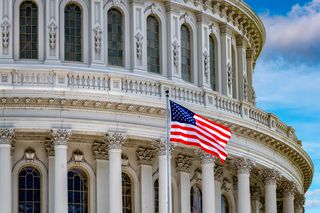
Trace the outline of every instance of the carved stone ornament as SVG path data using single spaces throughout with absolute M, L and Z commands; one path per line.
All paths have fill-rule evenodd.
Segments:
M 7 144 L 12 145 L 13 139 L 13 138 L 15 131 L 14 129 L 2 128 L 0 128 L 0 144 Z
M 72 155 L 72 159 L 76 164 L 79 163 L 83 162 L 84 160 L 84 156 L 82 152 L 78 149 L 74 151 Z
M 9 44 L 9 32 L 10 24 L 8 20 L 6 19 L 4 19 L 1 25 L 2 31 L 2 44 L 4 48 L 8 48 Z
M 250 188 L 250 190 L 251 200 L 258 201 L 260 201 L 261 197 L 261 191 L 259 187 L 258 186 L 254 186 Z
M 207 50 L 206 49 L 203 53 L 204 68 L 204 73 L 206 78 L 208 77 L 209 71 L 209 54 Z
M 190 168 L 192 164 L 192 158 L 188 156 L 180 154 L 176 157 L 176 163 L 177 171 L 182 172 L 190 173 Z
M 196 156 L 200 159 L 202 164 L 205 164 L 214 163 L 215 159 L 213 156 L 213 155 L 207 153 L 200 149 L 196 149 L 194 152 Z
M 190 24 L 191 22 L 191 17 L 190 16 L 187 12 L 185 13 L 184 14 L 180 16 L 180 21 L 181 19 L 182 23 Z
M 97 25 L 93 30 L 94 34 L 94 38 L 95 50 L 97 53 L 100 53 L 101 51 L 102 42 L 101 44 L 102 37 L 102 29 L 100 25 Z
M 141 32 L 139 32 L 135 35 L 136 41 L 136 55 L 138 59 L 141 59 L 142 57 L 142 44 L 143 36 Z
M 124 144 L 125 139 L 126 139 L 125 135 L 124 135 L 120 133 L 114 132 L 116 133 L 106 134 L 105 139 L 106 142 L 108 146 L 108 149 L 121 149 L 123 144 Z
M 156 14 L 157 11 L 161 13 L 161 11 L 159 7 L 154 3 L 150 4 L 150 5 L 146 7 L 145 12 L 146 13 L 149 9 L 151 13 L 152 14 Z
M 297 209 L 303 209 L 305 202 L 305 198 L 303 194 L 297 193 L 295 196 L 294 205 L 296 210 Z
M 248 94 L 247 89 L 248 87 L 247 78 L 245 75 L 243 78 L 243 86 L 244 100 L 247 100 L 247 95 L 248 97 L 247 92 Z
M 200 168 L 198 168 L 194 171 L 193 178 L 192 176 L 191 181 L 193 181 L 198 184 L 201 185 L 202 179 L 202 172 Z
M 71 135 L 71 131 L 70 130 L 62 129 L 54 129 L 56 130 L 52 130 L 51 135 L 52 133 L 53 143 L 54 146 L 59 145 L 67 145 L 69 143 Z
M 121 6 L 119 5 L 123 4 L 122 0 L 108 0 L 108 4 L 110 1 L 113 5 L 113 6 L 117 7 L 115 6 Z
M 100 142 L 94 142 L 92 147 L 93 151 L 93 152 L 95 159 L 100 159 L 107 160 L 108 158 L 108 145 L 106 143 Z
M 54 149 L 53 140 L 46 140 L 44 143 L 45 149 L 49 157 L 50 156 L 54 156 Z
M 56 46 L 56 32 L 57 26 L 54 20 L 52 20 L 48 27 L 49 29 L 49 45 L 51 49 L 54 49 Z
M 221 188 L 223 191 L 228 192 L 230 191 L 232 186 L 229 180 L 225 178 L 224 180 L 223 178 L 223 180 Z
M 24 156 L 27 162 L 31 162 L 34 161 L 35 157 L 36 159 L 36 155 L 34 149 L 30 148 L 29 147 L 26 151 L 25 149 L 25 153 Z
M 222 182 L 222 179 L 224 175 L 224 167 L 219 165 L 216 165 L 214 169 L 214 179 L 217 181 Z
M 283 196 L 288 196 L 293 197 L 295 195 L 296 189 L 296 184 L 295 186 L 294 182 L 290 181 L 282 181 L 280 185 L 280 190 L 283 194 Z
M 139 147 L 136 152 L 137 158 L 140 164 L 145 165 L 152 165 L 155 155 L 155 151 L 156 150 L 147 148 Z
M 212 34 L 216 34 L 218 30 L 217 31 L 217 27 L 213 24 L 212 23 L 209 27 L 210 33 Z
M 231 88 L 232 86 L 232 67 L 230 62 L 228 62 L 226 66 L 227 72 L 227 79 L 228 87 Z
M 241 158 L 237 158 L 233 161 L 233 165 L 235 169 L 236 170 L 238 175 L 241 174 L 250 174 L 251 169 L 253 168 L 254 164 L 250 159 L 243 158 L 239 157 Z
M 279 179 L 280 178 L 280 174 L 277 170 L 273 169 L 264 169 L 260 171 L 260 175 L 266 185 L 272 184 L 275 185 Z
M 175 67 L 178 67 L 179 63 L 179 50 L 180 46 L 178 41 L 176 40 L 172 43 L 173 49 L 173 62 Z
M 166 155 L 166 140 L 162 138 L 160 139 L 155 140 L 154 144 L 153 145 L 155 149 L 159 152 L 159 155 Z M 173 149 L 173 147 L 171 143 L 168 143 L 169 155 Z

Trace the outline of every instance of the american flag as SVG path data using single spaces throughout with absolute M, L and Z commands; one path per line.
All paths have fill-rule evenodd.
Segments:
M 225 149 L 226 145 L 231 137 L 231 133 L 230 129 L 222 125 L 216 123 L 199 115 L 176 103 L 170 100 L 171 114 L 170 142 L 179 142 L 188 145 L 198 146 L 204 151 L 213 155 L 219 158 L 221 162 L 224 162 L 228 154 Z

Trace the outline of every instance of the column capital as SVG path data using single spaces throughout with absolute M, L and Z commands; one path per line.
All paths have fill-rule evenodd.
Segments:
M 215 161 L 215 157 L 212 155 L 207 153 L 200 149 L 196 149 L 194 152 L 196 156 L 196 157 L 200 159 L 202 164 L 207 164 L 214 163 Z
M 216 165 L 214 171 L 214 179 L 219 182 L 223 182 L 222 181 L 224 174 L 224 167 L 219 165 Z
M 124 142 L 126 138 L 127 137 L 123 134 L 116 132 L 112 133 L 109 134 L 108 132 L 105 136 L 105 141 L 107 145 L 109 150 L 112 149 L 121 149 L 123 144 L 124 144 Z
M 159 138 L 161 139 L 156 139 L 153 144 L 155 148 L 159 153 L 159 155 L 166 155 L 166 140 L 163 138 Z M 170 151 L 170 154 L 173 149 L 173 147 L 171 143 L 169 142 L 168 146 L 169 145 L 168 149 L 169 147 L 169 153 Z
M 179 154 L 176 158 L 176 165 L 177 169 L 179 172 L 183 172 L 190 173 L 190 168 L 192 164 L 192 158 L 190 156 L 182 155 L 184 154 Z
M 267 185 L 275 185 L 279 179 L 280 177 L 280 175 L 279 171 L 278 171 L 274 169 L 264 169 L 260 171 L 260 175 L 262 178 L 266 186 Z
M 294 203 L 295 208 L 298 209 L 303 209 L 305 202 L 305 196 L 303 194 L 297 193 L 296 192 Z
M 61 145 L 67 145 L 69 143 L 71 135 L 71 130 L 63 129 L 54 129 L 51 131 L 52 141 L 52 142 L 54 146 Z
M 155 155 L 155 150 L 153 149 L 141 147 L 139 147 L 136 151 L 137 158 L 140 164 L 145 165 L 152 165 Z
M 233 164 L 234 167 L 237 172 L 237 174 L 250 174 L 252 167 L 253 169 L 254 164 L 250 159 L 246 159 L 246 158 L 239 157 L 239 158 L 234 159 Z
M 5 144 L 12 145 L 13 139 L 15 132 L 15 130 L 14 129 L 4 128 L 0 128 L 0 144 Z
M 54 148 L 53 141 L 52 139 L 50 140 L 46 140 L 44 143 L 45 149 L 49 157 L 50 156 L 54 156 Z
M 99 142 L 95 141 L 92 146 L 93 152 L 93 156 L 94 154 L 95 159 L 107 160 L 108 158 L 108 146 L 107 144 L 103 142 Z
M 296 184 L 295 186 L 294 182 L 285 180 L 283 181 L 281 181 L 280 186 L 280 191 L 282 192 L 283 196 L 288 197 L 294 197 L 296 190 Z

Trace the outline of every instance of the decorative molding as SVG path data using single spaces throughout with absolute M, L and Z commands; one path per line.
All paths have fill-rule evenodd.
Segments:
M 84 156 L 82 152 L 83 151 L 81 151 L 79 149 L 75 150 L 72 154 L 72 161 L 73 161 L 77 164 L 84 162 Z
M 251 189 L 250 190 L 251 200 L 258 201 L 260 202 L 261 196 L 261 191 L 259 187 L 257 186 L 253 186 L 249 188 Z
M 142 46 L 143 42 L 142 44 L 143 36 L 141 32 L 139 32 L 135 35 L 136 41 L 136 55 L 138 59 L 142 59 L 142 48 L 143 50 Z
M 184 155 L 180 154 L 179 153 L 176 157 L 176 168 L 178 172 L 183 172 L 190 173 L 190 169 L 192 164 L 192 158 L 189 156 Z
M 144 12 L 146 13 L 149 9 L 151 14 L 156 14 L 157 12 L 162 13 L 160 8 L 154 3 L 151 4 L 146 7 Z
M 95 50 L 98 54 L 99 53 L 101 52 L 102 41 L 101 43 L 102 37 L 103 32 L 101 27 L 102 26 L 98 25 L 93 29 L 94 34 L 94 38 Z
M 224 167 L 219 165 L 215 165 L 214 172 L 214 180 L 219 181 L 217 182 L 222 182 L 224 174 Z
M 159 152 L 159 155 L 166 155 L 166 140 L 162 138 L 155 140 L 153 144 L 154 148 Z M 170 143 L 168 143 L 169 155 L 173 150 L 173 145 Z
M 95 159 L 99 159 L 106 160 L 108 159 L 108 145 L 106 143 L 102 142 L 94 142 L 92 146 L 93 152 L 93 156 L 94 154 Z
M 267 185 L 271 185 L 269 184 L 275 185 L 280 178 L 280 174 L 279 171 L 278 171 L 274 169 L 264 169 L 260 171 L 260 175 L 262 179 L 266 186 Z
M 4 128 L 0 128 L 0 144 L 6 144 L 11 145 L 13 144 L 13 140 L 15 132 L 15 130 L 13 129 Z
M 186 11 L 184 14 L 180 16 L 179 20 L 183 22 L 181 23 L 189 24 L 189 26 L 192 22 L 192 20 L 190 16 Z
M 153 149 L 141 147 L 139 147 L 136 151 L 137 158 L 140 164 L 145 165 L 152 165 L 155 155 L 155 150 Z
M 241 174 L 250 174 L 251 169 L 253 168 L 254 164 L 250 159 L 247 159 L 245 158 L 240 157 L 233 160 L 233 165 L 235 169 L 236 170 L 238 175 Z
M 25 150 L 24 157 L 25 158 L 27 162 L 33 162 L 36 158 L 35 150 L 31 148 L 29 148 Z
M 304 208 L 305 200 L 305 196 L 303 194 L 297 193 L 296 192 L 295 197 L 294 203 L 295 209 L 302 209 Z
M 2 23 L 1 25 L 2 31 L 2 45 L 4 48 L 8 48 L 9 46 L 9 33 L 10 23 L 8 19 L 6 18 L 5 18 Z
M 114 5 L 112 6 L 119 7 L 120 7 L 121 4 L 125 5 L 124 4 L 122 0 L 108 0 L 108 3 L 112 3 Z
M 226 192 L 228 193 L 231 189 L 232 186 L 229 180 L 225 178 L 224 180 L 223 178 L 221 189 Z
M 204 69 L 204 73 L 206 78 L 208 78 L 209 70 L 209 54 L 207 49 L 205 49 L 203 53 L 203 57 Z
M 180 45 L 178 41 L 176 40 L 172 43 L 173 49 L 173 63 L 175 67 L 178 67 L 179 63 L 179 51 Z
M 196 149 L 194 152 L 195 156 L 200 159 L 202 164 L 207 164 L 214 163 L 215 161 L 215 157 L 212 155 L 207 153 L 200 149 Z
M 227 80 L 228 88 L 231 89 L 232 87 L 232 76 L 233 72 L 232 70 L 232 66 L 230 62 L 228 62 L 226 66 L 227 74 Z
M 68 144 L 70 140 L 71 134 L 72 134 L 70 130 L 62 129 L 55 129 L 51 131 L 52 141 L 54 146 L 61 145 L 68 145 Z
M 209 25 L 209 28 L 210 34 L 217 34 L 218 33 L 218 29 L 213 23 Z
M 248 93 L 247 89 L 248 91 L 248 84 L 246 75 L 244 75 L 243 78 L 243 86 L 244 100 L 247 100 Z
M 51 138 L 50 140 L 46 140 L 44 143 L 45 149 L 49 157 L 50 156 L 54 156 L 55 152 L 54 154 L 54 148 L 53 141 Z
M 196 168 L 198 169 L 195 169 L 193 176 L 191 179 L 191 182 L 195 182 L 196 184 L 201 185 L 202 181 L 202 172 L 200 168 Z
M 49 45 L 51 49 L 54 49 L 56 46 L 56 34 L 57 26 L 54 20 L 51 20 L 49 26 L 48 24 L 49 34 Z
M 105 136 L 105 139 L 107 146 L 108 144 L 108 149 L 121 149 L 123 144 L 124 144 L 125 139 L 126 141 L 126 136 L 124 134 L 116 132 L 109 134 L 108 132 Z
M 282 193 L 284 197 L 294 197 L 296 191 L 296 187 L 295 183 L 291 181 L 283 180 L 282 182 L 281 180 L 280 186 L 280 190 Z

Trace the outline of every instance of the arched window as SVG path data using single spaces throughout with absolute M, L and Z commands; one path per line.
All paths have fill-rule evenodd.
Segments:
M 202 194 L 200 188 L 196 186 L 192 186 L 191 188 L 190 195 L 191 212 L 194 213 L 202 213 Z
M 40 174 L 38 170 L 32 167 L 26 167 L 21 170 L 19 174 L 19 180 L 18 178 L 19 184 L 19 212 L 23 212 L 40 213 L 41 211 L 41 178 Z
M 124 47 L 123 42 L 123 19 L 122 15 L 119 10 L 115 9 L 110 9 L 108 12 L 108 64 L 111 65 L 119 66 L 123 66 L 124 62 L 123 63 L 124 50 L 123 52 Z
M 147 67 L 149 72 L 158 73 L 160 73 L 160 38 L 159 21 L 153 16 L 148 16 L 147 21 L 147 59 L 148 67 Z
M 158 213 L 159 211 L 159 179 L 157 179 L 154 183 L 154 201 L 155 213 Z
M 229 204 L 229 203 L 227 199 L 223 194 L 221 197 L 221 213 L 229 213 L 229 207 L 230 209 Z
M 122 197 L 123 213 L 132 213 L 133 211 L 133 201 L 132 203 L 133 195 L 132 197 L 133 191 L 132 182 L 130 177 L 125 173 L 122 173 Z
M 209 44 L 210 60 L 210 83 L 212 90 L 216 90 L 216 72 L 215 55 L 215 44 L 214 40 L 210 35 L 209 40 Z
M 20 6 L 20 58 L 23 59 L 37 59 L 38 57 L 38 8 L 36 4 L 32 1 L 24 1 Z
M 68 61 L 82 61 L 82 35 L 81 37 L 82 31 L 82 14 L 81 9 L 78 5 L 74 3 L 69 3 L 65 8 L 65 21 L 64 25 L 65 35 L 65 60 Z
M 68 172 L 68 213 L 89 213 L 88 208 L 89 210 L 88 203 L 88 178 L 87 176 L 82 170 L 78 169 L 73 169 Z
M 182 25 L 181 28 L 181 72 L 182 78 L 183 80 L 191 82 L 191 45 L 190 38 L 191 38 L 189 29 L 188 28 L 186 25 Z

